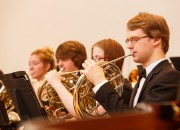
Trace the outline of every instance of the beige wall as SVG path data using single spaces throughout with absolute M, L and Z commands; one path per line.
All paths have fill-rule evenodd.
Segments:
M 31 51 L 39 47 L 50 46 L 55 50 L 59 44 L 67 40 L 77 40 L 83 43 L 86 47 L 89 57 L 90 55 L 90 48 L 92 44 L 99 40 L 106 38 L 112 38 L 120 42 L 128 55 L 128 51 L 124 42 L 126 35 L 125 27 L 128 20 L 139 12 L 143 11 L 163 15 L 166 19 L 171 30 L 170 49 L 166 57 L 173 56 L 180 56 L 179 47 L 180 40 L 179 35 L 180 25 L 178 20 L 180 19 L 180 7 L 179 9 L 180 1 L 178 0 L 115 0 L 0 0 L 0 68 L 6 73 L 10 73 L 16 71 L 23 70 L 28 71 L 28 58 Z M 123 72 L 126 77 L 135 66 L 131 58 L 126 58 Z

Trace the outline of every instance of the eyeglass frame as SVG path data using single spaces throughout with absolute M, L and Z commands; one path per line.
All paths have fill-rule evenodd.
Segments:
M 97 58 L 93 59 L 95 58 L 91 58 L 96 62 L 104 61 L 108 58 L 107 57 L 103 58 L 98 58 L 100 57 Z
M 135 43 L 144 38 L 150 37 L 147 35 L 146 36 L 138 37 L 132 37 L 128 39 L 125 40 L 125 43 L 128 44 L 129 42 L 134 43 Z

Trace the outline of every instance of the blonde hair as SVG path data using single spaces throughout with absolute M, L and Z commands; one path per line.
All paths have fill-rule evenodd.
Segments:
M 52 48 L 48 47 L 43 47 L 45 48 L 41 48 L 34 50 L 31 54 L 31 55 L 35 55 L 34 54 L 39 56 L 41 61 L 45 64 L 48 64 L 49 62 L 50 66 L 50 70 L 51 70 L 55 69 L 56 65 L 55 64 L 54 52 L 53 52 Z

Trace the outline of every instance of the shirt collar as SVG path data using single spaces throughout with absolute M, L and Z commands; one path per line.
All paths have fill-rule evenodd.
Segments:
M 167 58 L 163 58 L 163 59 L 158 60 L 149 65 L 145 68 L 146 70 L 146 78 L 150 72 L 151 72 L 154 67 L 162 61 L 166 59 Z

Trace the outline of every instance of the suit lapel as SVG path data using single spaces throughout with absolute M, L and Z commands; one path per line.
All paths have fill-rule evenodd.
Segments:
M 165 61 L 160 62 L 149 74 L 146 79 L 143 86 L 139 96 L 138 102 L 142 100 L 141 99 L 143 95 L 145 89 L 150 81 L 154 75 L 158 74 L 165 66 L 169 65 L 169 64 L 168 60 L 163 60 Z

